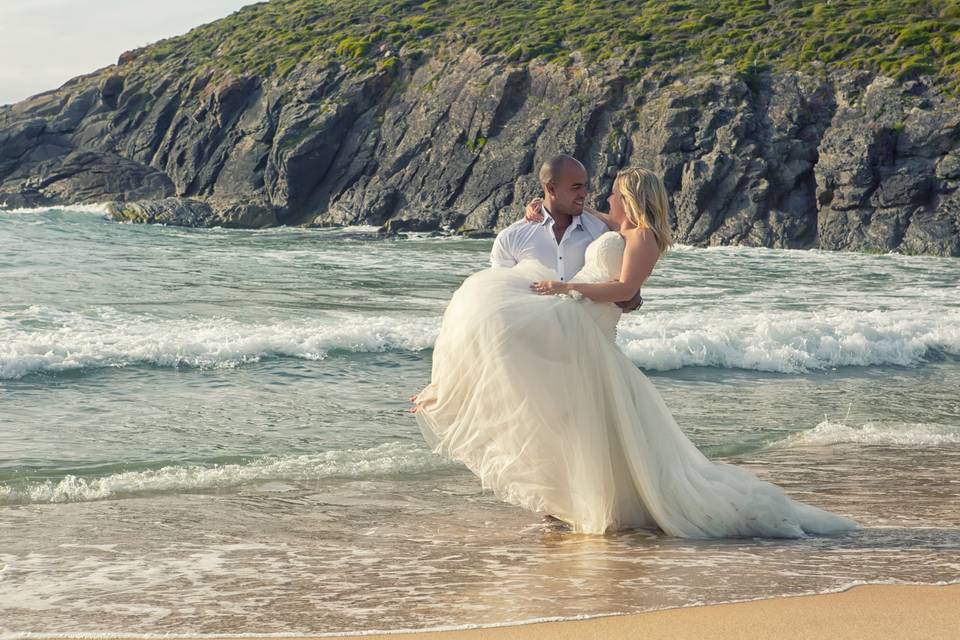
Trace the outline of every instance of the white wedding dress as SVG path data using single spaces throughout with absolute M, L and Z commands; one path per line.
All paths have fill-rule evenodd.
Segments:
M 790 499 L 782 489 L 737 466 L 709 461 L 682 432 L 651 382 L 619 349 L 613 340 L 621 311 L 616 305 L 563 296 L 540 296 L 529 289 L 535 280 L 556 279 L 556 273 L 532 259 L 510 268 L 489 268 L 468 277 L 449 302 L 433 354 L 432 382 L 418 395 L 417 421 L 432 450 L 462 462 L 502 500 L 564 520 L 576 532 L 599 534 L 622 529 L 658 527 L 669 535 L 694 538 L 758 536 L 763 537 L 802 537 L 808 534 L 832 534 L 857 528 L 854 521 Z M 625 240 L 613 231 L 601 236 L 587 248 L 585 266 L 573 281 L 605 282 L 619 276 Z

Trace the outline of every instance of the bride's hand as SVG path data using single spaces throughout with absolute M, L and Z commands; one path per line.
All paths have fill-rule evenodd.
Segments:
M 549 280 L 551 281 L 538 281 L 533 283 L 530 287 L 531 289 L 541 295 L 547 295 L 564 294 L 570 292 L 570 285 L 563 282 Z
M 524 220 L 528 222 L 542 222 L 544 218 L 542 211 L 543 198 L 535 198 L 525 207 Z

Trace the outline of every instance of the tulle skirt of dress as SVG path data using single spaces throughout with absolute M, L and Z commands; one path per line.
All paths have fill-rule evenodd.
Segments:
M 462 462 L 502 500 L 564 520 L 577 532 L 599 534 L 629 528 L 659 528 L 669 535 L 692 538 L 729 537 L 802 537 L 808 534 L 832 534 L 857 528 L 854 521 L 790 499 L 782 489 L 737 466 L 709 461 L 681 431 L 654 386 L 599 328 L 587 306 L 595 303 L 562 296 L 541 296 L 529 291 L 530 282 L 556 276 L 541 264 L 528 260 L 511 269 L 490 268 L 470 276 L 450 299 L 434 349 L 432 382 L 419 394 L 417 420 L 427 443 L 437 452 Z

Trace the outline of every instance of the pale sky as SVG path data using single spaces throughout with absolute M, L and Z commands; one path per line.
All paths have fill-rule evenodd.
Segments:
M 0 105 L 16 102 L 37 93 L 58 87 L 71 78 L 113 64 L 122 52 L 168 37 L 184 33 L 193 27 L 224 17 L 246 5 L 253 4 L 257 0 L 0 0 Z

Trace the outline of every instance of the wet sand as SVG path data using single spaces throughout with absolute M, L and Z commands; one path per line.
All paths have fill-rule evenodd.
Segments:
M 750 602 L 693 607 L 629 615 L 560 622 L 548 622 L 489 628 L 435 632 L 369 635 L 363 636 L 367 640 L 396 640 L 399 636 L 428 640 L 586 640 L 594 639 L 693 640 L 904 640 L 960 640 L 960 585 L 937 586 L 917 585 L 862 585 L 844 592 L 820 595 L 777 598 Z M 359 637 L 355 636 L 325 636 L 329 638 Z

